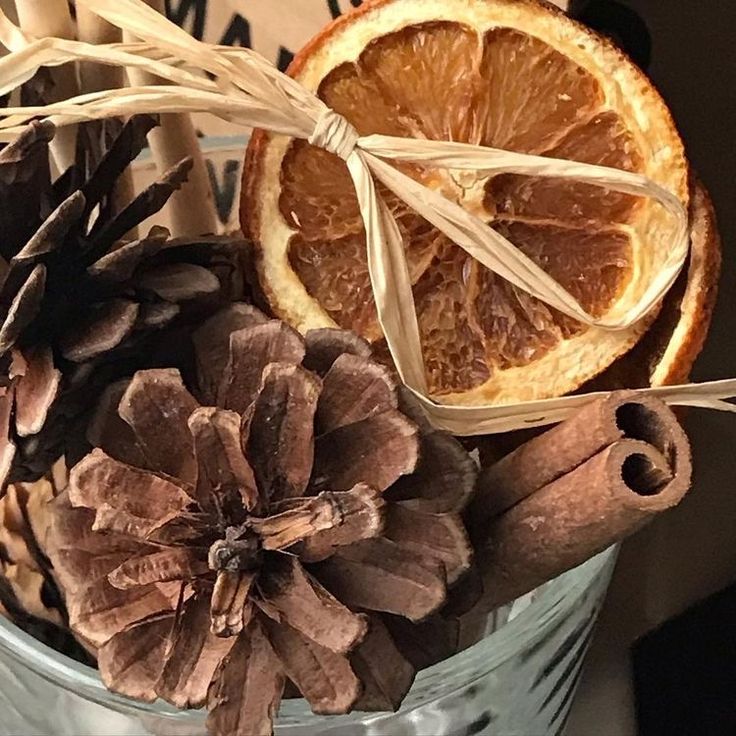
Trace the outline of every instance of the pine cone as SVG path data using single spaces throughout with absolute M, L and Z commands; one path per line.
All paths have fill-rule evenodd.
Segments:
M 399 407 L 397 393 L 385 369 L 371 360 L 369 346 L 350 333 L 323 329 L 302 337 L 282 322 L 270 321 L 254 308 L 239 303 L 216 315 L 195 334 L 198 379 L 190 394 L 176 370 L 147 370 L 108 390 L 89 432 L 98 447 L 71 471 L 69 491 L 57 500 L 48 550 L 67 599 L 73 631 L 99 647 L 99 665 L 105 683 L 116 692 L 149 700 L 162 697 L 180 708 L 210 706 L 209 733 L 224 736 L 269 733 L 288 677 L 319 714 L 398 708 L 416 673 L 397 647 L 382 620 L 383 614 L 420 622 L 444 605 L 447 588 L 469 568 L 471 551 L 459 514 L 475 485 L 475 464 L 454 439 L 411 420 Z
M 3 234 L 0 251 L 8 263 L 0 289 L 0 487 L 7 480 L 36 480 L 63 453 L 72 420 L 90 406 L 108 383 L 141 368 L 157 365 L 152 345 L 161 343 L 164 335 L 194 319 L 198 321 L 234 298 L 241 298 L 240 249 L 234 241 L 215 237 L 173 241 L 165 229 L 155 227 L 142 239 L 126 243 L 125 235 L 159 210 L 186 179 L 192 161 L 184 160 L 117 213 L 112 194 L 115 182 L 141 150 L 156 120 L 148 116 L 133 118 L 115 135 L 109 134 L 113 121 L 104 128 L 91 124 L 80 129 L 77 163 L 54 183 L 49 171 L 49 144 L 56 130 L 50 122 L 37 123 L 0 153 L 0 227 Z

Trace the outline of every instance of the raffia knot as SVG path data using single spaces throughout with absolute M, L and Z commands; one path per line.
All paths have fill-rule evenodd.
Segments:
M 347 119 L 329 108 L 325 108 L 316 122 L 314 130 L 309 139 L 309 143 L 336 155 L 345 161 L 352 153 L 360 137 L 359 133 Z

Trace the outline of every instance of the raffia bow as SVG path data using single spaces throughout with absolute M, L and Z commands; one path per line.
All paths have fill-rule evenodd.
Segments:
M 43 107 L 8 108 L 1 113 L 0 139 L 10 139 L 35 117 L 46 116 L 59 126 L 132 113 L 209 112 L 225 120 L 306 140 L 344 159 L 353 180 L 365 228 L 369 271 L 378 317 L 401 379 L 418 398 L 434 425 L 460 435 L 500 432 L 558 422 L 597 394 L 493 406 L 456 406 L 436 404 L 428 395 L 418 323 L 402 238 L 394 218 L 376 190 L 376 179 L 484 266 L 523 291 L 584 324 L 606 330 L 625 330 L 646 316 L 671 288 L 687 261 L 689 248 L 688 213 L 679 198 L 644 176 L 622 170 L 460 143 L 422 140 L 376 135 L 361 137 L 352 125 L 294 80 L 281 73 L 253 51 L 206 44 L 196 40 L 139 0 L 76 0 L 81 5 L 142 41 L 137 43 L 95 45 L 52 38 L 31 40 L 0 13 L 0 40 L 12 53 L 0 60 L 0 94 L 5 94 L 27 81 L 42 67 L 52 67 L 79 60 L 143 69 L 167 81 L 164 85 L 131 87 L 83 95 Z M 572 295 L 504 237 L 457 204 L 398 171 L 391 160 L 453 169 L 564 178 L 652 199 L 666 210 L 672 222 L 671 247 L 647 284 L 640 273 L 634 273 L 634 284 L 602 319 L 590 315 Z M 736 380 L 649 390 L 670 403 L 736 411 L 735 407 L 723 400 L 736 395 Z

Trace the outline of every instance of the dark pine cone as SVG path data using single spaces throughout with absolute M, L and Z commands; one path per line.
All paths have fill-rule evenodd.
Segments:
M 50 122 L 35 123 L 21 137 L 0 152 L 0 254 L 4 260 L 0 296 L 0 482 L 38 479 L 71 445 L 80 418 L 108 383 L 139 368 L 172 364 L 165 349 L 178 347 L 174 332 L 200 320 L 225 303 L 242 296 L 242 243 L 218 236 L 173 240 L 164 228 L 155 227 L 141 240 L 126 240 L 127 234 L 163 207 L 171 195 L 185 182 L 192 162 L 185 159 L 117 212 L 113 192 L 117 180 L 145 145 L 147 133 L 157 124 L 154 118 L 142 115 L 122 126 L 118 121 L 81 126 L 76 164 L 53 183 L 49 165 L 49 144 L 56 131 Z
M 126 695 L 151 700 L 162 697 L 179 707 L 210 707 L 209 732 L 216 736 L 260 736 L 269 733 L 288 679 L 296 686 L 318 714 L 398 708 L 416 672 L 393 637 L 390 619 L 424 622 L 444 605 L 448 588 L 470 567 L 471 548 L 459 515 L 474 488 L 475 464 L 454 439 L 410 418 L 386 369 L 371 360 L 369 346 L 351 333 L 320 329 L 303 338 L 285 324 L 268 318 L 247 305 L 236 304 L 212 318 L 195 335 L 199 380 L 187 390 L 177 370 L 148 370 L 109 388 L 89 431 L 97 448 L 71 470 L 69 489 L 55 500 L 47 551 L 67 600 L 71 627 L 82 639 L 99 647 L 100 672 L 109 687 Z

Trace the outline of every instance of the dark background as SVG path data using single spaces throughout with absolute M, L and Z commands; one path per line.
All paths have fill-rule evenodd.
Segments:
M 670 736 L 719 736 L 736 733 L 736 569 L 736 415 L 693 410 L 686 419 L 693 443 L 696 476 L 693 491 L 679 508 L 661 518 L 624 547 L 569 730 L 575 736 L 595 732 L 596 736 Z M 696 380 L 736 377 L 736 93 L 736 3 L 731 0 L 622 0 L 618 4 L 636 12 L 649 33 L 643 37 L 636 18 L 624 21 L 601 0 L 579 0 L 573 11 L 592 24 L 618 26 L 620 39 L 639 57 L 671 108 L 687 146 L 692 165 L 711 192 L 718 214 L 725 255 L 719 300 L 708 344 L 693 374 Z M 628 655 L 632 642 L 658 626 L 636 646 L 636 688 Z M 672 618 L 689 609 L 689 613 L 673 622 Z
M 694 372 L 695 380 L 736 377 L 736 284 L 734 280 L 736 256 L 736 3 L 726 0 L 572 0 L 572 14 L 617 38 L 645 67 L 670 106 L 688 148 L 691 163 L 712 194 L 717 209 L 724 248 L 724 263 L 719 300 L 708 344 Z M 660 521 L 649 535 L 666 545 L 667 559 L 663 556 L 661 574 L 648 583 L 658 592 L 647 596 L 671 610 L 681 610 L 691 603 L 724 587 L 729 580 L 736 580 L 736 416 L 694 410 L 687 419 L 694 446 L 696 481 L 694 491 L 679 509 Z

